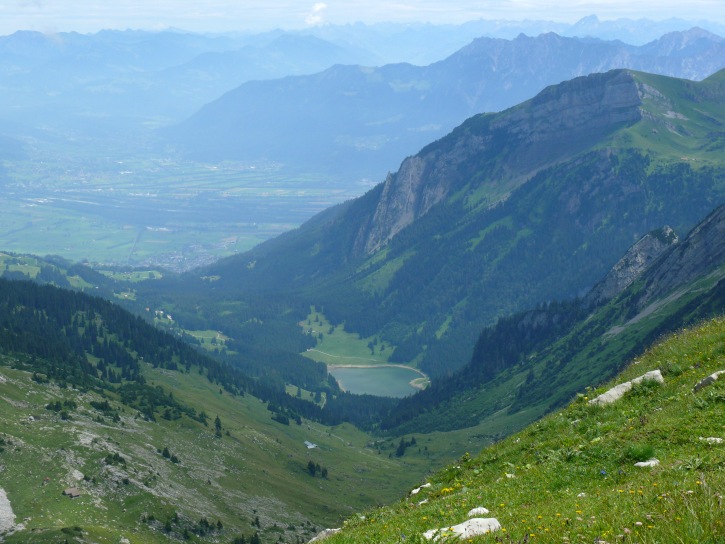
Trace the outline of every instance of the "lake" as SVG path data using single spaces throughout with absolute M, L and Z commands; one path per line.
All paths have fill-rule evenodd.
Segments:
M 372 366 L 356 367 L 334 366 L 328 367 L 330 373 L 338 382 L 341 388 L 351 393 L 358 394 L 368 394 L 389 397 L 404 397 L 415 393 L 418 389 L 410 385 L 411 381 L 423 377 L 420 373 L 412 369 L 390 366 Z

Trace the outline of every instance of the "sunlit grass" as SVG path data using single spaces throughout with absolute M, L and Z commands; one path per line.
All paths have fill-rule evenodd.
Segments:
M 303 354 L 309 358 L 326 364 L 341 365 L 349 365 L 354 364 L 363 365 L 386 364 L 394 348 L 377 337 L 361 338 L 358 334 L 345 331 L 344 324 L 333 326 L 324 315 L 313 307 L 309 315 L 300 325 L 306 333 L 317 339 L 317 344 L 314 349 Z
M 607 386 L 583 392 L 571 405 L 473 456 L 467 455 L 430 478 L 431 487 L 397 504 L 348 519 L 343 532 L 329 540 L 333 543 L 392 542 L 421 542 L 423 532 L 464 522 L 470 509 L 483 505 L 503 526 L 502 531 L 468 540 L 478 542 L 578 542 L 713 543 L 725 541 L 725 444 L 709 443 L 701 438 L 725 438 L 725 383 L 719 382 L 694 394 L 692 387 L 708 374 L 725 369 L 725 320 L 717 319 L 676 335 L 651 349 Z M 590 405 L 587 401 L 612 386 L 660 367 L 664 371 L 666 383 L 635 388 L 616 404 L 602 408 Z M 634 462 L 654 455 L 661 463 L 653 468 L 635 468 Z

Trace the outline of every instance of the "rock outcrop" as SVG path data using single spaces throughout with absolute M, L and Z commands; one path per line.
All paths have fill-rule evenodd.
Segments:
M 0 488 L 0 535 L 1 535 L 11 530 L 15 525 L 15 517 L 10 503 L 4 490 Z M 0 541 L 3 541 L 2 537 Z
M 710 214 L 683 240 L 668 251 L 656 265 L 642 274 L 642 279 L 647 284 L 638 300 L 638 306 L 643 309 L 649 302 L 658 298 L 664 294 L 672 291 L 681 285 L 685 284 L 705 275 L 725 262 L 725 205 L 721 205 Z
M 602 406 L 614 403 L 627 393 L 635 385 L 647 381 L 653 381 L 659 383 L 664 383 L 664 379 L 659 369 L 648 372 L 641 376 L 630 381 L 617 385 L 606 392 L 589 401 L 589 404 Z
M 706 387 L 710 386 L 720 378 L 718 377 L 725 375 L 725 370 L 719 371 L 712 374 L 703 379 L 694 386 L 693 392 L 697 392 Z
M 661 255 L 671 246 L 680 240 L 670 227 L 666 226 L 655 231 L 648 233 L 632 246 L 627 252 L 614 266 L 603 280 L 593 287 L 583 301 L 588 305 L 597 305 L 613 298 L 623 291 Z

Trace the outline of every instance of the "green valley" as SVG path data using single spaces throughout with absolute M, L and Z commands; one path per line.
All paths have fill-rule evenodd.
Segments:
M 374 437 L 346 423 L 322 425 L 319 416 L 300 417 L 298 409 L 315 404 L 249 379 L 230 366 L 218 363 L 105 301 L 47 286 L 0 280 L 0 339 L 2 347 L 0 370 L 2 490 L 6 493 L 18 525 L 6 542 L 56 542 L 58 538 L 116 542 L 121 535 L 133 541 L 160 542 L 175 539 L 231 538 L 259 533 L 263 538 L 293 542 L 360 509 L 399 498 L 400 492 L 452 454 L 448 439 L 421 438 L 419 446 L 399 454 L 396 438 Z M 468 435 L 453 433 L 458 453 L 466 448 Z M 310 474 L 310 461 L 324 473 Z M 78 498 L 62 496 L 70 488 Z
M 638 542 L 720 542 L 722 513 L 722 385 L 693 392 L 694 384 L 723 368 L 723 311 L 725 307 L 725 71 L 696 82 L 616 69 L 551 86 L 529 101 L 499 113 L 476 115 L 402 164 L 399 170 L 358 198 L 348 200 L 335 179 L 298 176 L 273 163 L 205 165 L 143 158 L 127 164 L 105 157 L 86 173 L 81 161 L 70 161 L 63 179 L 53 179 L 42 160 L 33 172 L 12 171 L 4 230 L 8 247 L 0 257 L 0 503 L 7 542 L 266 542 L 305 543 L 323 527 L 344 526 L 329 542 L 423 542 L 426 530 L 450 531 L 472 507 L 486 506 L 503 528 L 477 541 Z M 33 241 L 32 229 L 39 244 L 75 243 L 74 232 L 93 237 L 76 248 L 97 256 L 80 264 L 59 256 L 16 253 L 12 236 Z M 658 368 L 665 384 L 643 382 L 611 408 L 590 405 L 606 380 L 629 380 Z M 318 209 L 326 208 L 303 225 L 248 248 Z M 300 205 L 291 216 L 273 203 L 288 197 Z M 632 464 L 656 456 L 661 464 L 641 471 Z M 400 501 L 405 493 L 425 481 L 431 484 Z M 247 213 L 267 218 L 248 223 Z
M 0 199 L 4 212 L 0 220 L 0 246 L 3 250 L 44 255 L 60 255 L 67 259 L 119 266 L 159 267 L 178 272 L 209 263 L 216 259 L 246 251 L 261 242 L 293 228 L 325 208 L 358 195 L 366 187 L 342 183 L 330 176 L 296 172 L 273 162 L 201 164 L 176 158 L 160 158 L 143 150 L 149 142 L 127 143 L 132 148 L 121 151 L 118 143 L 105 141 L 79 142 L 71 141 L 52 146 L 28 146 L 24 155 L 3 160 Z

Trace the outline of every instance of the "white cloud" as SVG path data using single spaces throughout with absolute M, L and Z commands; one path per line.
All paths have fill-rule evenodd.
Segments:
M 313 26 L 321 25 L 324 21 L 324 12 L 327 8 L 327 4 L 320 2 L 314 4 L 311 11 L 307 16 L 305 20 L 306 24 Z

